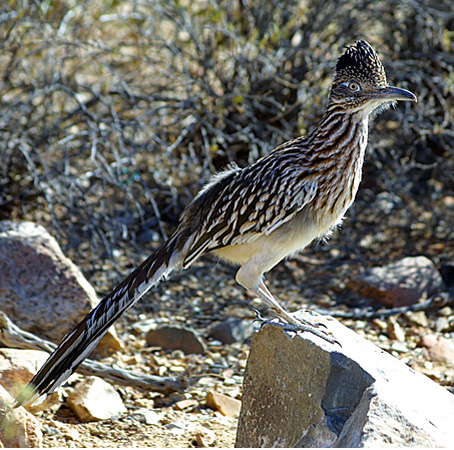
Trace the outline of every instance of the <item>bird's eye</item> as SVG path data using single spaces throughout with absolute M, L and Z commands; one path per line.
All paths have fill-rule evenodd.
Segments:
M 359 91 L 361 89 L 360 85 L 356 82 L 353 81 L 348 84 L 348 88 L 353 92 Z

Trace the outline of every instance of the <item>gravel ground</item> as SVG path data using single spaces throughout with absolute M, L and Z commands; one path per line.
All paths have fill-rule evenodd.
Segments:
M 47 412 L 40 415 L 45 431 L 45 447 L 98 447 L 102 446 L 175 447 L 207 446 L 232 447 L 235 439 L 236 419 L 226 417 L 206 406 L 206 392 L 211 389 L 241 400 L 242 382 L 249 346 L 248 342 L 223 345 L 206 337 L 209 326 L 232 316 L 253 321 L 255 316 L 251 308 L 257 308 L 266 313 L 258 300 L 251 297 L 234 282 L 235 269 L 207 258 L 196 263 L 193 267 L 162 284 L 119 321 L 117 328 L 126 350 L 121 354 L 107 358 L 105 362 L 138 371 L 162 375 L 186 373 L 192 385 L 182 394 L 163 395 L 143 392 L 130 388 L 118 388 L 129 413 L 115 419 L 82 424 L 65 404 L 55 414 Z M 349 237 L 358 238 L 356 230 L 371 216 L 355 216 L 354 228 L 348 219 L 342 231 L 336 233 L 327 245 L 315 245 L 293 258 L 278 265 L 267 277 L 270 288 L 290 310 L 306 307 L 328 309 L 332 311 L 349 311 L 353 308 L 380 307 L 373 301 L 357 297 L 345 288 L 347 281 L 366 267 L 409 255 L 405 243 L 413 229 L 400 228 L 397 234 L 400 244 L 395 240 L 396 228 L 376 222 L 373 232 L 370 228 L 363 238 L 369 245 L 350 250 Z M 451 390 L 454 380 L 454 368 L 453 363 L 435 359 L 422 344 L 422 337 L 430 335 L 452 338 L 453 322 L 452 308 L 448 305 L 439 310 L 408 313 L 386 319 L 342 319 L 343 323 L 410 366 Z M 139 324 L 148 320 L 191 327 L 204 337 L 208 347 L 207 355 L 185 355 L 180 351 L 166 352 L 148 348 Z M 147 424 L 138 420 L 134 413 L 142 407 L 157 412 L 156 423 Z M 440 253 L 431 255 L 427 249 L 437 248 L 433 242 L 416 243 L 436 264 L 440 264 Z M 378 236 L 377 228 L 383 228 L 380 246 L 375 258 L 370 257 L 374 242 L 366 236 Z M 194 400 L 188 408 L 181 410 L 178 402 L 184 399 Z

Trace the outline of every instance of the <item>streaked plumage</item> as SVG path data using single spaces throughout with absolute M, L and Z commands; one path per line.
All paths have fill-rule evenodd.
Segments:
M 413 94 L 404 90 L 387 86 L 384 69 L 374 49 L 366 41 L 359 41 L 353 46 L 349 47 L 338 60 L 327 109 L 319 125 L 311 133 L 283 144 L 268 154 L 245 168 L 232 167 L 214 177 L 184 210 L 178 228 L 167 242 L 147 259 L 105 298 L 63 341 L 31 382 L 31 389 L 25 391 L 18 401 L 20 405 L 33 397 L 52 392 L 62 384 L 90 352 L 111 324 L 150 289 L 173 271 L 187 268 L 200 256 L 209 253 L 240 266 L 235 279 L 243 286 L 258 295 L 277 315 L 289 323 L 329 340 L 322 331 L 308 323 L 302 323 L 282 308 L 263 283 L 263 275 L 284 258 L 305 247 L 315 238 L 322 237 L 340 222 L 353 201 L 359 186 L 368 136 L 368 116 L 384 104 L 398 100 L 417 100 Z

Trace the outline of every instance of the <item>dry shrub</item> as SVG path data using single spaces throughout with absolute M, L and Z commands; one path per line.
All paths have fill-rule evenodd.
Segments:
M 402 105 L 376 122 L 371 138 L 371 158 L 367 161 L 364 199 L 368 201 L 368 186 L 373 192 L 388 191 L 411 198 L 428 208 L 452 186 L 453 163 L 454 13 L 451 0 L 318 1 L 236 0 L 103 0 L 14 1 L 0 7 L 0 92 L 1 112 L 0 218 L 31 219 L 48 226 L 75 260 L 83 259 L 85 271 L 101 268 L 97 261 L 119 261 L 115 250 L 127 248 L 130 259 L 140 260 L 153 240 L 162 240 L 175 223 L 180 212 L 209 174 L 232 161 L 245 165 L 284 141 L 312 127 L 322 115 L 334 62 L 343 46 L 362 36 L 376 46 L 386 65 L 391 81 L 418 94 L 419 105 Z

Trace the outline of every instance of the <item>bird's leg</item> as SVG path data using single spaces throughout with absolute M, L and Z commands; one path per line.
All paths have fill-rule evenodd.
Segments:
M 326 326 L 321 323 L 311 323 L 308 321 L 296 318 L 294 315 L 284 309 L 267 288 L 262 280 L 253 291 L 276 315 L 276 316 L 281 319 L 286 323 L 282 325 L 271 322 L 268 323 L 279 326 L 290 331 L 299 331 L 308 332 L 317 336 L 331 343 L 335 343 L 336 340 L 323 331 L 318 328 Z
M 261 253 L 253 257 L 239 269 L 236 275 L 236 281 L 242 286 L 256 295 L 272 310 L 274 314 L 284 322 L 284 324 L 279 324 L 275 322 L 270 322 L 270 324 L 282 327 L 284 329 L 296 332 L 301 331 L 308 332 L 321 338 L 328 342 L 333 343 L 338 342 L 319 328 L 325 326 L 319 322 L 313 324 L 306 320 L 300 320 L 284 309 L 267 288 L 263 280 L 263 273 L 273 267 L 282 258 L 277 257 L 270 252 L 266 255 Z

